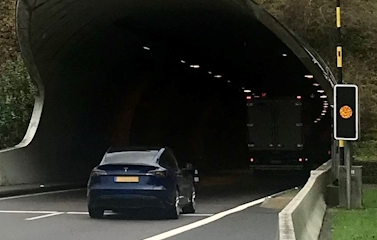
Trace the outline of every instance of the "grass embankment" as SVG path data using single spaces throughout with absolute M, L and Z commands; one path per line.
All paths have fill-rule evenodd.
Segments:
M 363 205 L 365 209 L 361 210 L 353 210 L 349 211 L 341 209 L 335 211 L 334 215 L 333 230 L 333 240 L 370 240 L 377 239 L 377 185 L 372 188 L 364 189 L 363 201 Z

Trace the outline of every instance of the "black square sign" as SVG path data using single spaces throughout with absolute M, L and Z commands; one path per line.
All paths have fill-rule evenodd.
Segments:
M 358 92 L 358 88 L 356 85 L 346 84 L 337 84 L 334 89 L 334 135 L 335 139 L 340 140 L 358 140 L 359 125 Z

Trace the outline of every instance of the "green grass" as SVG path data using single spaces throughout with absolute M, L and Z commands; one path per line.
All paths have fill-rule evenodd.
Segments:
M 367 209 L 372 208 L 376 208 L 377 210 L 377 187 L 370 187 L 370 189 L 366 189 L 364 190 L 363 199 L 363 206 Z M 376 225 L 377 223 L 377 218 L 376 220 Z M 376 227 L 377 229 L 377 226 Z
M 335 210 L 334 214 L 333 231 L 333 240 L 370 240 L 377 239 L 377 188 L 375 185 L 373 188 L 365 189 L 363 197 L 363 206 L 366 208 L 363 210 L 355 210 L 347 211 L 349 210 L 339 209 Z

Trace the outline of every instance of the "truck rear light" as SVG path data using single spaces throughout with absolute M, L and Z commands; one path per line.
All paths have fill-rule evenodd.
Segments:
M 161 168 L 158 169 L 149 171 L 148 174 L 148 175 L 152 175 L 158 177 L 166 177 L 167 175 L 167 171 L 168 170 Z

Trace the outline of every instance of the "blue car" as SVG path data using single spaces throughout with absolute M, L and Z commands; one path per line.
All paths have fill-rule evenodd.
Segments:
M 111 210 L 115 212 L 121 212 L 128 209 L 157 208 L 163 209 L 168 217 L 172 219 L 177 219 L 181 211 L 184 213 L 195 213 L 195 183 L 193 173 L 194 171 L 191 164 L 187 164 L 185 169 L 180 168 L 172 151 L 168 148 L 129 148 L 110 148 L 105 154 L 100 164 L 92 170 L 88 184 L 88 189 L 87 193 L 88 201 L 88 209 L 90 217 L 95 218 L 102 218 L 105 210 Z

